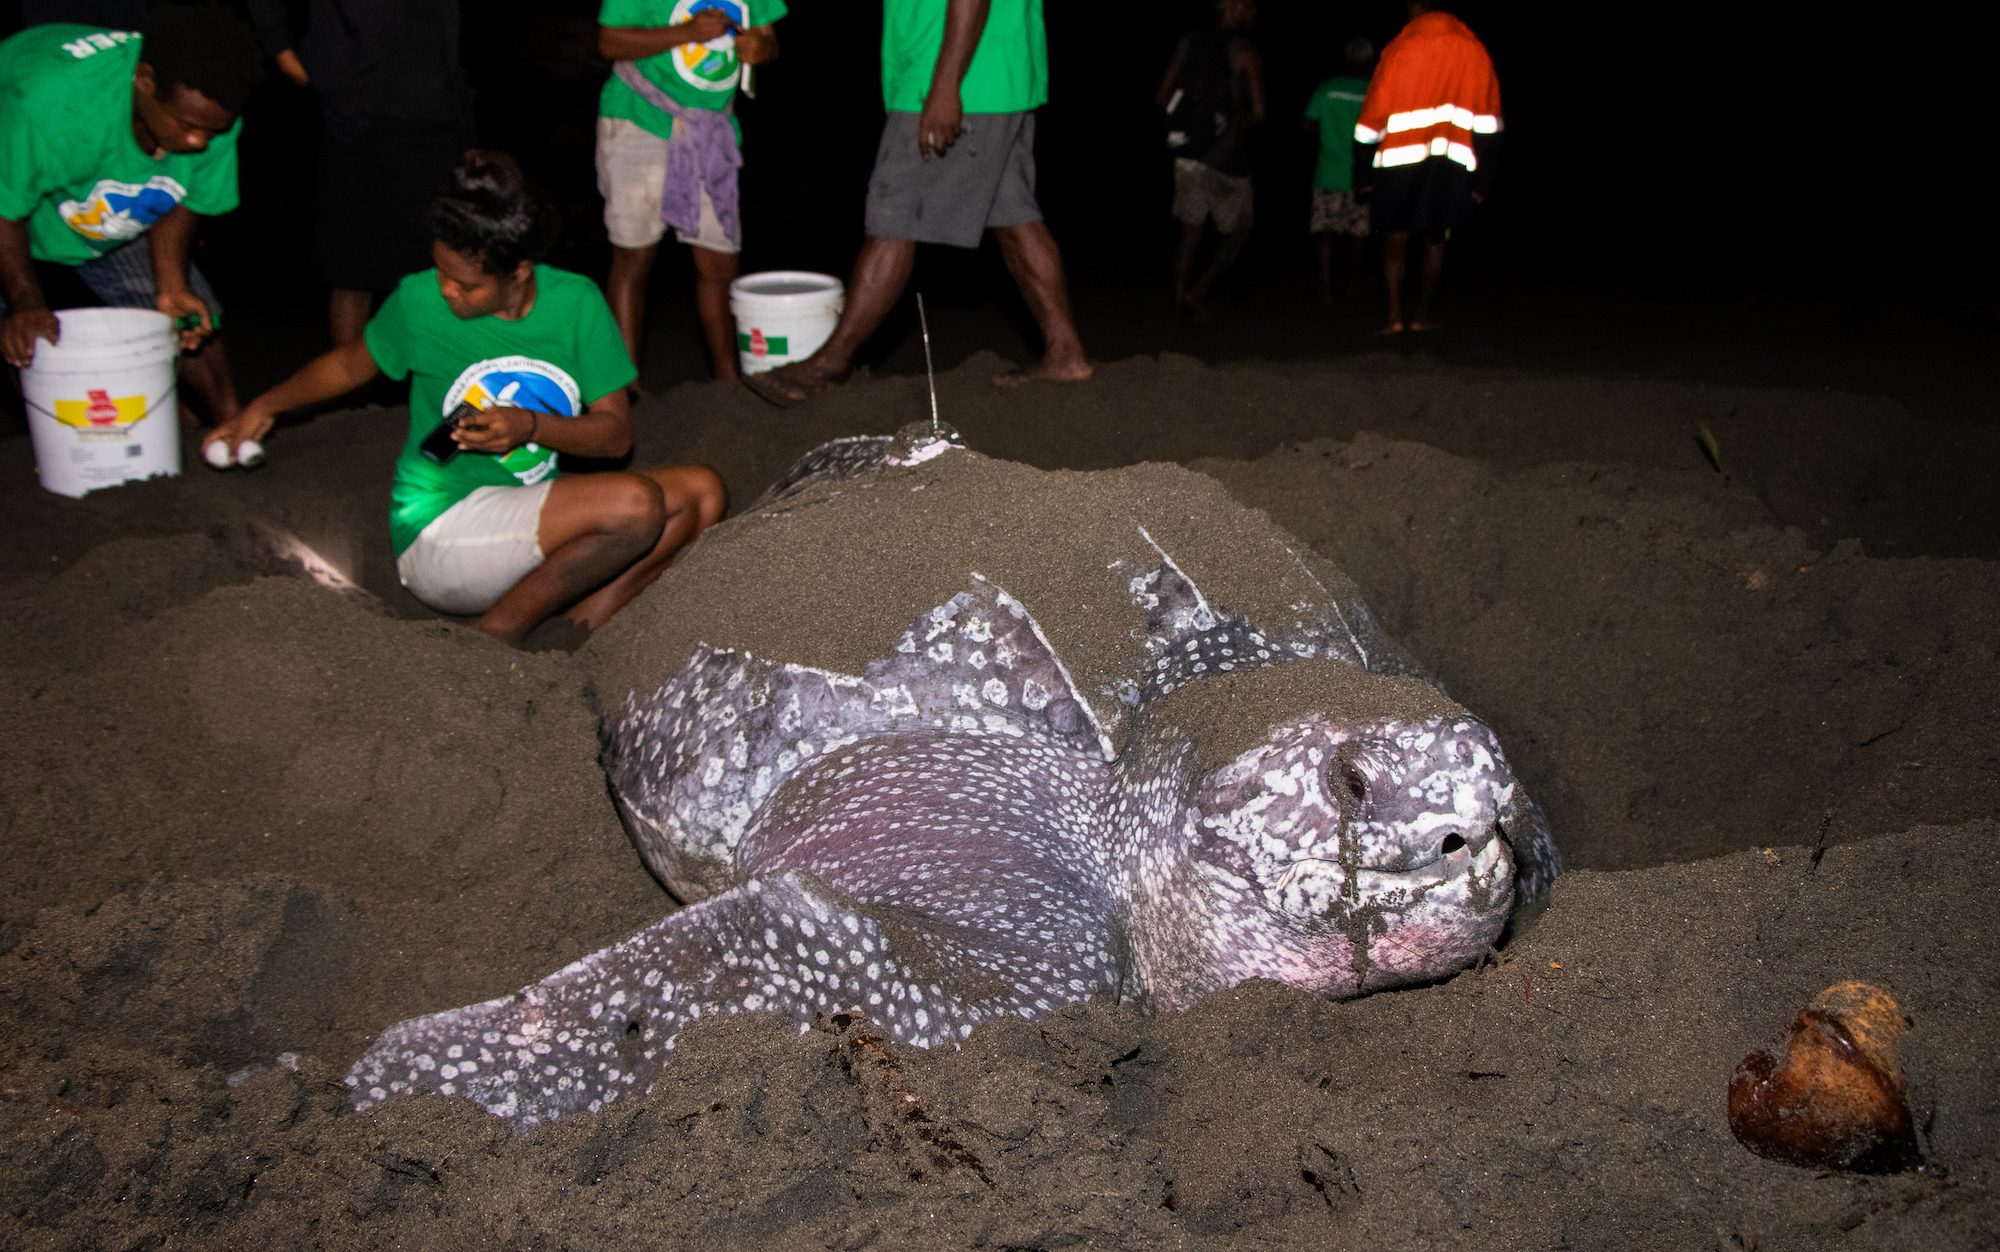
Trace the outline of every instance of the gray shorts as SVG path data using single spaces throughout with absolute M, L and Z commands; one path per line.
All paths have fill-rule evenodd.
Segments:
M 157 285 L 148 241 L 143 235 L 74 268 L 76 275 L 94 295 L 108 307 L 152 309 L 156 307 Z M 192 291 L 206 306 L 213 322 L 219 326 L 222 312 L 220 304 L 204 275 L 190 262 L 189 284 Z M 7 306 L 4 297 L 0 297 L 0 316 L 6 316 Z
M 976 248 L 986 229 L 1023 225 L 1043 218 L 1035 198 L 1034 113 L 965 115 L 962 137 L 942 156 L 923 161 L 918 148 L 918 113 L 888 113 L 867 195 L 865 230 L 872 237 Z

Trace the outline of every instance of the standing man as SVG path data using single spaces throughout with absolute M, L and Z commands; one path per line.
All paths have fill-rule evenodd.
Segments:
M 1257 16 L 1256 0 L 1221 0 L 1217 28 L 1185 37 L 1177 47 L 1157 92 L 1157 102 L 1168 111 L 1170 148 L 1175 153 L 1173 215 L 1182 224 L 1174 270 L 1176 308 L 1202 324 L 1209 320 L 1205 302 L 1208 292 L 1241 252 L 1254 221 L 1250 130 L 1265 117 L 1260 53 L 1248 34 Z M 1198 277 L 1194 270 L 1207 225 L 1212 218 L 1221 239 Z
M 1369 231 L 1369 208 L 1355 196 L 1353 178 L 1354 130 L 1360 115 L 1375 49 L 1369 39 L 1359 36 L 1349 39 L 1345 49 L 1346 71 L 1319 84 L 1305 110 L 1306 127 L 1316 132 L 1319 140 L 1313 183 L 1310 224 L 1317 246 L 1319 297 L 1324 304 L 1333 302 L 1337 235 L 1347 237 L 1349 254 L 1343 285 L 1351 299 L 1362 268 Z
M 737 171 L 742 163 L 733 106 L 743 66 L 767 63 L 779 53 L 772 24 L 788 12 L 785 0 L 602 0 L 598 49 L 615 67 L 600 96 L 596 157 L 608 236 L 613 248 L 606 293 L 632 360 L 642 360 L 646 288 L 666 225 L 674 226 L 678 240 L 691 246 L 696 278 L 696 303 L 715 379 L 734 380 L 739 372 L 728 288 L 737 274 L 741 239 Z
M 996 233 L 1005 262 L 1044 335 L 1044 354 L 1033 367 L 1008 371 L 993 380 L 999 385 L 1088 380 L 1092 370 L 1073 324 L 1061 255 L 1034 199 L 1034 110 L 1047 99 L 1047 57 L 1041 0 L 885 0 L 882 69 L 887 117 L 868 191 L 865 219 L 866 240 L 854 268 L 841 318 L 828 341 L 809 359 L 766 373 L 743 376 L 746 384 L 770 402 L 787 407 L 849 377 L 854 355 L 880 324 L 907 286 L 919 241 L 973 249 L 988 228 Z
M 161 4 L 145 34 L 67 25 L 29 27 L 0 44 L 0 316 L 0 355 L 18 368 L 31 364 L 37 339 L 56 343 L 61 330 L 33 266 L 36 261 L 67 265 L 107 306 L 153 308 L 185 322 L 179 371 L 214 425 L 233 420 L 240 406 L 224 344 L 215 335 L 220 306 L 190 257 L 200 215 L 227 212 L 237 206 L 237 116 L 262 73 L 263 58 L 248 23 L 231 7 L 213 2 L 200 5 Z
M 359 339 L 375 301 L 428 261 L 430 244 L 424 212 L 473 140 L 471 92 L 460 59 L 460 7 L 457 0 L 309 0 L 302 40 L 292 40 L 285 0 L 249 0 L 248 6 L 266 50 L 289 79 L 316 92 L 323 122 L 315 194 L 314 255 L 328 292 L 330 342 L 339 347 Z
M 1382 239 L 1389 312 L 1382 334 L 1434 329 L 1432 309 L 1443 271 L 1445 246 L 1451 230 L 1465 225 L 1491 185 L 1494 150 L 1502 124 L 1498 83 L 1487 49 L 1461 20 L 1426 0 L 1410 0 L 1410 22 L 1385 49 L 1368 89 L 1355 131 L 1357 177 L 1370 203 L 1372 228 Z M 1404 301 L 1411 236 L 1421 237 L 1423 250 L 1414 303 L 1406 319 Z

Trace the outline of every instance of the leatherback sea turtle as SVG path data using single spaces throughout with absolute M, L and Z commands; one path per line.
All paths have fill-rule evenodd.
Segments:
M 635 689 L 603 723 L 605 761 L 618 809 L 647 866 L 689 907 L 514 994 L 394 1025 L 355 1064 L 347 1080 L 357 1108 L 422 1090 L 469 1098 L 522 1129 L 643 1091 L 688 1022 L 707 1015 L 766 1010 L 809 1024 L 817 1014 L 858 1011 L 904 1044 L 951 1045 L 994 1016 L 1038 1017 L 1090 997 L 1172 1009 L 1249 978 L 1272 978 L 1333 998 L 1443 977 L 1474 963 L 1498 938 L 1517 900 L 1541 894 L 1558 868 L 1555 847 L 1488 728 L 1423 679 L 1380 631 L 1351 585 L 1196 474 L 1156 466 L 1150 479 L 1048 474 L 989 460 L 916 426 L 902 435 L 837 441 L 812 452 L 751 511 L 703 540 L 689 561 L 738 535 L 753 567 L 827 534 L 931 544 L 927 567 L 1010 529 L 1014 569 L 1068 623 L 1067 599 L 1095 600 L 1089 624 L 1046 633 L 1035 608 L 975 567 L 948 572 L 959 592 L 901 608 L 908 629 L 885 631 L 847 673 L 697 643 L 664 686 Z M 1230 532 L 1214 576 L 1256 605 L 1212 602 L 1156 536 L 1160 528 Z M 1064 579 L 1062 534 L 1111 530 Z M 656 656 L 640 601 L 623 650 Z M 879 580 L 848 603 L 861 606 L 895 598 Z M 866 566 L 869 545 L 848 543 L 847 558 Z M 724 574 L 688 568 L 676 583 Z

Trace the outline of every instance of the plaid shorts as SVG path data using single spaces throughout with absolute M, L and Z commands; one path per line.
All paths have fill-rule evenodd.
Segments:
M 1370 234 L 1370 216 L 1368 206 L 1357 201 L 1354 192 L 1315 188 L 1313 192 L 1310 225 L 1311 233 L 1332 233 L 1364 238 Z
M 1212 218 L 1218 231 L 1226 235 L 1242 234 L 1252 227 L 1254 202 L 1253 181 L 1249 176 L 1229 175 L 1198 161 L 1179 157 L 1174 162 L 1173 216 L 1184 224 L 1197 226 Z
M 76 276 L 104 305 L 110 307 L 156 309 L 157 288 L 149 242 L 142 236 L 73 268 Z M 220 325 L 222 308 L 211 286 L 197 267 L 189 263 L 189 286 L 206 306 L 214 323 Z M 0 317 L 7 313 L 5 298 L 0 296 Z

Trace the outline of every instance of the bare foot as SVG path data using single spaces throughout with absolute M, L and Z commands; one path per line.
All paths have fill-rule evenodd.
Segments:
M 1402 334 L 1407 328 L 1403 322 L 1397 321 L 1389 321 L 1375 332 L 1378 336 L 1390 336 Z
M 809 359 L 766 372 L 741 375 L 742 383 L 761 398 L 781 408 L 793 407 L 830 386 L 846 382 L 851 372 L 848 368 L 825 365 Z
M 995 386 L 1008 389 L 1018 388 L 1037 383 L 1075 383 L 1087 381 L 1093 376 L 1094 368 L 1086 361 L 1065 365 L 1054 365 L 1045 360 L 1032 367 L 1010 369 L 994 376 L 992 380 Z
M 1431 319 L 1419 319 L 1410 321 L 1408 328 L 1411 332 L 1421 332 L 1442 329 L 1442 323 Z
M 1179 311 L 1191 324 L 1205 328 L 1213 323 L 1213 318 L 1203 302 L 1191 296 L 1184 296 L 1179 303 Z

